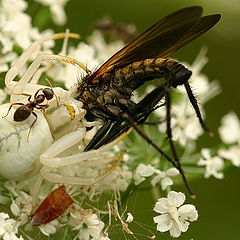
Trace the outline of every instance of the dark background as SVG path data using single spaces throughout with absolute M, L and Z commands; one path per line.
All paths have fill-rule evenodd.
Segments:
M 192 63 L 202 46 L 207 45 L 209 62 L 204 68 L 202 72 L 206 74 L 210 80 L 219 80 L 222 88 L 222 93 L 205 105 L 207 124 L 212 131 L 216 133 L 220 124 L 220 118 L 231 110 L 235 111 L 239 116 L 239 93 L 240 81 L 239 77 L 240 59 L 239 55 L 240 45 L 240 2 L 237 0 L 213 0 L 209 1 L 189 0 L 183 0 L 179 1 L 173 0 L 112 0 L 84 1 L 70 0 L 66 7 L 66 11 L 68 18 L 68 23 L 65 27 L 58 28 L 51 26 L 56 32 L 69 27 L 72 32 L 77 32 L 84 36 L 88 35 L 92 32 L 94 23 L 98 20 L 105 16 L 111 17 L 114 23 L 134 23 L 139 34 L 158 20 L 172 12 L 181 8 L 189 6 L 198 5 L 202 6 L 204 10 L 204 15 L 218 13 L 222 14 L 222 18 L 218 24 L 210 31 L 172 56 L 179 60 Z M 186 233 L 182 235 L 179 239 L 223 240 L 228 239 L 239 239 L 240 209 L 240 185 L 240 169 L 235 169 L 225 175 L 224 180 L 217 180 L 213 178 L 198 180 L 190 184 L 197 196 L 196 200 L 187 199 L 187 202 L 191 202 L 195 204 L 199 212 L 199 220 L 195 223 L 190 224 L 190 230 Z M 152 220 L 153 215 L 151 194 L 146 191 L 139 191 L 129 197 L 128 203 L 129 209 L 135 216 L 135 220 L 142 224 L 146 224 L 156 227 Z M 219 139 L 217 133 L 215 137 L 211 138 L 204 136 L 199 140 L 200 147 L 211 147 L 219 143 Z M 133 222 L 130 226 L 136 235 L 136 239 L 149 239 L 145 236 L 137 234 L 139 233 L 150 236 L 152 235 Z M 111 239 L 125 239 L 120 227 L 117 230 L 112 232 L 113 236 Z M 169 233 L 157 234 L 157 239 L 170 239 Z M 181 186 L 178 190 L 186 191 Z M 129 234 L 126 239 L 133 239 Z

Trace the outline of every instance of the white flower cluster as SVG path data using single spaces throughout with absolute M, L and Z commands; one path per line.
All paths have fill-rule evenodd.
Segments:
M 229 114 L 225 115 L 222 119 L 222 124 L 220 128 L 219 129 L 219 133 L 221 138 L 223 142 L 230 146 L 219 150 L 218 153 L 222 158 L 229 160 L 231 160 L 232 164 L 237 167 L 240 167 L 240 123 L 239 119 L 236 114 L 237 113 L 231 112 Z
M 66 4 L 69 0 L 35 0 L 35 1 L 40 3 L 46 6 L 49 6 L 51 13 L 52 18 L 55 24 L 60 25 L 62 25 L 66 23 L 67 19 L 64 8 Z
M 152 186 L 155 186 L 160 182 L 162 189 L 162 190 L 166 190 L 169 186 L 173 185 L 173 182 L 171 178 L 169 178 L 179 174 L 179 171 L 175 168 L 170 168 L 165 171 L 162 171 L 156 168 L 149 164 L 147 165 L 140 163 L 136 169 L 133 177 L 135 185 L 139 185 L 142 182 L 146 180 L 146 178 L 151 176 L 154 174 L 156 174 L 157 175 L 153 177 L 151 181 Z
M 16 221 L 13 219 L 9 218 L 9 215 L 2 212 L 0 212 L 0 238 L 4 240 L 23 240 L 22 236 L 18 237 L 16 234 L 18 233 L 18 230 L 16 226 L 15 225 Z
M 80 209 L 77 205 L 73 212 L 71 212 L 71 216 L 69 221 L 69 225 L 73 226 L 73 230 L 78 230 L 79 232 L 79 240 L 84 240 L 95 239 L 93 240 L 101 239 L 103 236 L 102 231 L 104 227 L 104 222 L 100 220 L 98 216 L 90 210 L 86 210 Z
M 0 11 L 0 44 L 1 46 L 0 51 L 1 55 L 0 62 L 0 73 L 8 71 L 8 65 L 13 63 L 17 58 L 17 54 L 13 51 L 13 47 L 16 45 L 25 50 L 31 43 L 33 41 L 40 38 L 40 37 L 52 34 L 54 32 L 51 30 L 47 30 L 39 34 L 38 28 L 32 27 L 31 18 L 29 15 L 24 12 L 28 6 L 27 2 L 23 0 L 2 0 L 0 4 L 1 4 Z M 53 43 L 52 40 L 46 44 L 46 47 L 52 47 Z
M 212 158 L 211 154 L 210 149 L 203 149 L 201 150 L 202 158 L 199 160 L 198 165 L 199 166 L 206 166 L 205 177 L 206 178 L 210 177 L 211 175 L 219 179 L 221 179 L 225 176 L 222 174 L 224 173 L 218 172 L 222 170 L 224 166 L 224 162 L 223 159 L 218 156 L 213 156 Z
M 198 166 L 206 166 L 205 174 L 205 178 L 211 177 L 211 175 L 221 180 L 224 176 L 222 172 L 221 172 L 224 168 L 224 160 L 222 159 L 230 160 L 232 164 L 237 167 L 240 167 L 240 121 L 235 112 L 230 112 L 222 118 L 221 125 L 219 128 L 219 134 L 221 139 L 227 146 L 219 148 L 217 152 L 217 155 L 211 156 L 211 152 L 210 149 L 201 149 L 202 158 L 198 161 Z

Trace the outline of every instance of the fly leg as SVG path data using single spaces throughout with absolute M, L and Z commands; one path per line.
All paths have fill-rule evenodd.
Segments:
M 196 98 L 195 98 L 190 86 L 188 82 L 187 81 L 184 85 L 188 95 L 190 101 L 196 113 L 200 123 L 204 131 L 210 136 L 214 135 L 213 134 L 206 126 L 202 118 L 200 110 L 198 106 Z
M 96 148 L 96 146 L 106 134 L 110 128 L 112 124 L 112 121 L 109 121 L 105 123 L 97 132 L 86 147 L 85 147 L 84 151 L 88 151 L 88 150 Z
M 106 135 L 109 130 L 111 126 L 113 121 L 110 118 L 103 110 L 99 109 L 92 109 L 92 113 L 94 116 L 104 120 L 105 123 L 104 124 L 97 132 L 85 148 L 84 151 L 87 151 L 91 149 L 96 149 L 96 145 L 100 142 L 101 142 L 102 138 Z
M 188 183 L 185 175 L 183 170 L 178 156 L 177 153 L 174 143 L 172 139 L 171 119 L 171 100 L 169 92 L 166 92 L 165 95 L 166 102 L 166 106 L 167 128 L 167 135 L 170 146 L 175 162 L 174 166 L 178 166 L 176 168 L 178 169 L 183 179 L 184 183 L 192 198 L 196 197 L 195 196 L 192 191 Z

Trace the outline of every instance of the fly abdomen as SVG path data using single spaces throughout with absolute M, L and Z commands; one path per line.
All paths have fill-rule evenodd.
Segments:
M 171 59 L 167 59 L 164 63 L 166 71 L 167 71 L 169 75 L 168 78 L 169 81 L 171 86 L 176 87 L 185 83 L 186 83 L 191 76 L 192 74 L 192 72 L 183 65 L 180 63 L 176 61 Z
M 117 69 L 114 74 L 113 81 L 113 85 L 123 88 L 126 92 L 131 92 L 137 88 L 141 85 L 146 81 L 151 80 L 155 78 L 164 78 L 168 81 L 169 80 L 171 86 L 175 87 L 184 83 L 188 80 L 191 75 L 191 71 L 185 68 L 183 65 L 176 61 L 171 59 L 156 58 L 154 59 L 147 59 L 140 61 L 134 62 L 128 65 L 123 68 Z

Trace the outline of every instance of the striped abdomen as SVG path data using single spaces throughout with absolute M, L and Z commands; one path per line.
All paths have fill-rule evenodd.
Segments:
M 122 68 L 118 69 L 114 72 L 113 83 L 116 86 L 122 88 L 128 92 L 136 89 L 146 81 L 151 80 L 155 78 L 164 78 L 168 81 L 170 81 L 170 85 L 174 87 L 185 83 L 191 76 L 192 72 L 186 68 L 180 63 L 174 60 L 170 59 L 158 58 L 153 59 L 147 59 L 140 61 L 134 62 Z

